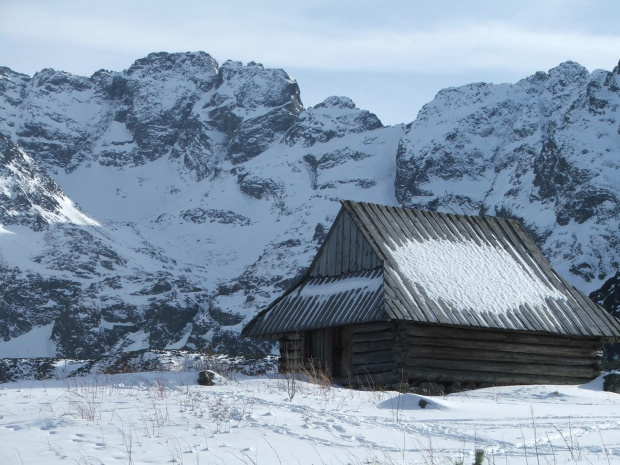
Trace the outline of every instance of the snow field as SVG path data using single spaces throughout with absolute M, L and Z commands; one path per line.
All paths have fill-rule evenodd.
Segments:
M 250 377 L 237 375 L 211 387 L 197 385 L 197 372 L 156 372 L 102 376 L 0 384 L 0 442 L 2 446 L 2 464 L 156 464 L 443 464 L 474 463 L 474 450 L 484 450 L 487 464 L 562 464 L 566 463 L 607 464 L 620 463 L 620 395 L 602 391 L 602 379 L 580 386 L 520 386 L 484 389 L 439 397 L 429 397 L 386 391 L 355 391 L 322 383 L 311 383 L 284 377 Z M 424 409 L 420 405 L 421 398 L 428 402 Z

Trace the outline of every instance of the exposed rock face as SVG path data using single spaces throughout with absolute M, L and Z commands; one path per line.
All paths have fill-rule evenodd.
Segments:
M 262 152 L 291 126 L 302 109 L 298 85 L 281 70 L 267 70 L 255 62 L 245 66 L 238 62 L 227 61 L 220 68 L 212 57 L 204 52 L 167 54 L 162 52 L 152 54 L 135 62 L 128 70 L 119 73 L 102 70 L 87 78 L 47 69 L 36 74 L 32 79 L 3 68 L 5 89 L 5 101 L 14 108 L 14 117 L 0 118 L 0 132 L 13 135 L 16 142 L 48 168 L 70 171 L 88 159 L 107 166 L 139 166 L 167 155 L 181 159 L 198 180 L 208 176 L 223 156 L 236 162 L 246 161 Z
M 229 61 L 220 66 L 205 52 L 177 54 L 153 53 L 121 72 L 100 71 L 88 78 L 48 69 L 31 78 L 4 68 L 0 69 L 1 201 L 0 213 L 0 355 L 13 354 L 15 345 L 31 346 L 34 356 L 57 355 L 84 357 L 124 350 L 192 347 L 239 353 L 269 350 L 269 344 L 237 340 L 242 323 L 275 296 L 309 263 L 323 235 L 315 235 L 318 225 L 327 228 L 338 209 L 338 197 L 394 201 L 386 186 L 393 185 L 393 155 L 402 128 L 383 128 L 374 114 L 357 109 L 349 99 L 335 97 L 316 107 L 328 136 L 318 136 L 312 147 L 285 139 L 294 127 L 301 134 L 312 134 L 317 118 L 305 120 L 297 84 L 284 71 L 265 69 L 261 64 Z M 319 169 L 310 169 L 307 159 L 324 160 Z M 18 254 L 11 250 L 24 243 L 29 245 Z M 315 178 L 325 179 L 318 194 Z M 32 343 L 36 340 L 47 340 L 44 348 Z M 358 194 L 359 183 L 367 187 Z
M 35 231 L 42 231 L 49 223 L 62 222 L 68 222 L 80 224 L 97 224 L 85 215 L 69 200 L 55 181 L 29 156 L 11 140 L 0 134 L 0 225 L 17 225 L 26 226 Z
M 620 318 L 620 271 L 615 276 L 606 281 L 604 285 L 598 290 L 590 294 L 590 298 L 597 302 L 609 311 L 613 315 L 618 318 Z
M 0 355 L 88 357 L 135 349 L 201 349 L 244 354 L 270 350 L 271 345 L 237 338 L 243 324 L 297 279 L 311 261 L 339 209 L 338 198 L 461 212 L 493 214 L 521 218 L 558 270 L 583 290 L 593 291 L 618 270 L 618 155 L 618 71 L 591 73 L 571 62 L 511 85 L 476 84 L 443 91 L 421 111 L 419 119 L 407 126 L 384 127 L 374 114 L 357 108 L 347 97 L 333 97 L 304 110 L 297 84 L 283 71 L 229 61 L 221 65 L 204 52 L 175 54 L 152 53 L 122 72 L 99 71 L 89 78 L 47 69 L 31 77 L 0 67 Z
M 306 110 L 300 114 L 297 120 L 287 132 L 284 140 L 290 146 L 300 143 L 304 147 L 309 147 L 318 142 L 324 143 L 335 137 L 342 137 L 346 134 L 363 132 L 381 128 L 382 124 L 375 115 L 365 110 L 357 109 L 353 101 L 346 97 L 329 97 L 324 101 Z
M 607 280 L 599 290 L 591 293 L 589 297 L 603 307 L 610 313 L 617 318 L 620 318 L 620 271 L 616 275 Z M 604 353 L 606 360 L 620 360 L 620 342 L 606 345 Z
M 564 276 L 573 276 L 573 282 L 586 290 L 594 290 L 606 279 L 616 273 L 620 260 L 620 242 L 618 235 L 620 204 L 618 185 L 620 134 L 620 93 L 618 67 L 612 73 L 599 70 L 591 73 L 576 63 L 566 62 L 546 73 L 540 72 L 515 84 L 494 85 L 481 83 L 441 90 L 434 101 L 425 105 L 401 142 L 397 156 L 396 196 L 402 205 L 468 214 L 486 214 L 519 219 L 536 239 L 546 255 Z

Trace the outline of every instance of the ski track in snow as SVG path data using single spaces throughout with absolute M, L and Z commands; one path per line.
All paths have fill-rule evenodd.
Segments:
M 429 397 L 385 391 L 365 392 L 297 381 L 295 395 L 290 399 L 291 380 L 283 377 L 236 377 L 212 387 L 198 386 L 196 371 L 114 375 L 103 375 L 47 381 L 25 381 L 0 385 L 0 440 L 3 445 L 3 464 L 34 464 L 75 463 L 81 464 L 224 463 L 272 464 L 453 463 L 463 457 L 465 463 L 472 463 L 474 449 L 484 449 L 489 463 L 556 463 L 577 462 L 609 465 L 620 461 L 620 395 L 602 391 L 601 379 L 584 386 L 519 386 L 485 389 L 438 397 Z M 418 401 L 423 398 L 429 403 L 424 410 Z

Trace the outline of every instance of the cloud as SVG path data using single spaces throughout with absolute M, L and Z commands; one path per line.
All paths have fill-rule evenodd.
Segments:
M 258 6 L 247 1 L 207 2 L 188 0 L 179 4 L 155 0 L 94 2 L 23 0 L 19 2 L 5 0 L 0 21 L 0 41 L 27 42 L 33 47 L 40 43 L 57 55 L 59 63 L 66 63 L 74 53 L 82 58 L 91 50 L 93 64 L 99 56 L 132 56 L 136 59 L 154 51 L 175 51 L 204 50 L 218 59 L 257 60 L 271 67 L 341 71 L 377 72 L 404 72 L 422 74 L 460 74 L 478 71 L 500 71 L 525 75 L 552 67 L 569 58 L 589 68 L 611 68 L 620 57 L 620 33 L 598 33 L 574 27 L 575 17 L 562 9 L 567 29 L 557 25 L 544 28 L 524 25 L 539 12 L 535 24 L 553 15 L 557 5 L 555 0 L 536 10 L 528 3 L 517 10 L 499 7 L 490 20 L 479 19 L 459 2 L 446 9 L 413 8 L 411 3 L 388 0 L 389 7 L 373 15 L 365 1 L 339 3 L 330 9 L 327 1 L 305 4 L 272 0 Z M 0 43 L 0 59 L 12 52 Z M 582 2 L 573 0 L 572 5 L 577 6 Z

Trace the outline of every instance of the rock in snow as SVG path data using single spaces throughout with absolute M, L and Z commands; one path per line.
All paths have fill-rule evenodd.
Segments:
M 620 260 L 618 179 L 620 173 L 619 70 L 589 72 L 571 61 L 511 85 L 474 84 L 442 90 L 408 126 L 384 127 L 375 115 L 359 108 L 347 97 L 330 97 L 314 107 L 303 109 L 298 84 L 282 70 L 267 69 L 256 63 L 225 62 L 221 66 L 208 53 L 152 53 L 121 73 L 101 70 L 89 78 L 46 69 L 31 77 L 0 67 L 0 354 L 19 355 L 22 345 L 29 356 L 91 357 L 120 350 L 189 348 L 242 353 L 270 351 L 269 344 L 237 339 L 241 326 L 280 293 L 308 266 L 339 208 L 338 198 L 472 214 L 488 214 L 521 219 L 556 268 L 576 286 L 591 293 L 616 274 Z M 31 344 L 43 336 L 49 343 Z

